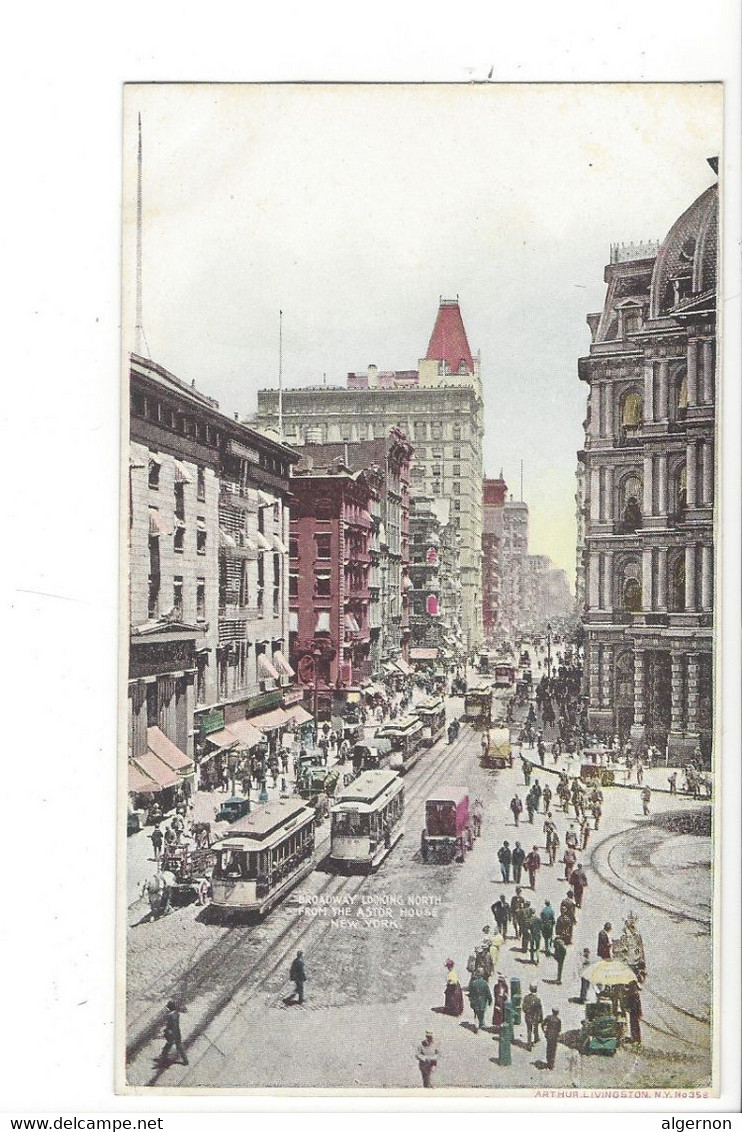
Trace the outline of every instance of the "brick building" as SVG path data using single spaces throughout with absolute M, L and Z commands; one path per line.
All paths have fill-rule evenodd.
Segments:
M 503 510 L 507 495 L 507 487 L 501 472 L 499 479 L 483 479 L 482 580 L 482 621 L 485 640 L 492 642 L 499 626 L 500 614 L 501 570 L 500 556 L 503 531 Z
M 221 745 L 235 746 L 235 736 L 223 730 L 228 724 L 251 718 L 255 723 L 270 709 L 291 705 L 291 673 L 285 656 L 288 644 L 288 597 L 287 574 L 288 511 L 286 506 L 291 450 L 220 413 L 218 403 L 177 378 L 157 363 L 133 355 L 130 370 L 129 563 L 130 656 L 129 661 L 129 754 L 134 766 L 131 780 L 140 793 L 153 792 L 146 781 L 157 773 L 170 790 L 179 784 L 152 759 L 168 759 L 175 776 L 193 772 L 193 765 L 218 754 Z M 180 760 L 152 729 L 157 729 L 182 756 Z M 267 735 L 274 721 L 262 719 Z
M 605 275 L 607 290 L 603 311 L 587 316 L 592 336 L 589 356 L 579 359 L 579 377 L 590 387 L 584 452 L 586 529 L 585 534 L 586 595 L 583 619 L 586 633 L 586 685 L 591 723 L 631 735 L 636 744 L 645 738 L 669 747 L 670 758 L 683 761 L 699 746 L 710 760 L 712 729 L 713 537 L 715 434 L 715 365 L 718 187 L 712 184 L 675 223 L 660 247 L 613 247 Z
M 371 657 L 371 598 L 370 580 L 373 519 L 370 512 L 372 501 L 380 495 L 384 475 L 377 467 L 353 472 L 338 458 L 328 467 L 316 467 L 311 458 L 298 465 L 291 478 L 290 569 L 291 662 L 304 693 L 305 704 L 322 719 L 340 715 L 350 696 L 357 696 L 362 681 L 373 676 Z
M 467 647 L 475 647 L 481 638 L 482 474 L 483 402 L 479 359 L 471 355 L 458 300 L 441 299 L 426 355 L 414 370 L 379 371 L 373 364 L 364 373 L 348 373 L 346 387 L 321 386 L 284 390 L 282 416 L 285 439 L 294 447 L 309 443 L 339 443 L 384 438 L 396 427 L 410 438 L 416 449 L 411 471 L 411 496 L 451 499 L 451 522 L 460 536 L 462 621 Z M 257 423 L 276 429 L 278 425 L 278 390 L 261 390 L 258 394 Z
M 303 451 L 319 468 L 340 459 L 352 472 L 375 468 L 383 474 L 378 498 L 373 498 L 369 509 L 372 517 L 371 562 L 369 585 L 371 592 L 371 657 L 373 678 L 381 678 L 385 666 L 408 660 L 410 631 L 408 598 L 410 549 L 410 471 L 413 449 L 406 435 L 393 427 L 385 437 L 330 444 L 307 444 Z

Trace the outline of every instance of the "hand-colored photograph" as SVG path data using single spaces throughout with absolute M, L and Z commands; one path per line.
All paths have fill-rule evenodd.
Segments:
M 130 84 L 124 88 L 121 560 L 119 1092 L 441 1093 L 584 1097 L 718 1094 L 717 874 L 718 638 L 714 624 L 721 341 L 717 337 L 723 90 L 721 83 L 478 84 Z

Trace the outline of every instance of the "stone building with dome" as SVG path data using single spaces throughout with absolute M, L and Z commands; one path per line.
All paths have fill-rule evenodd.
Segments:
M 589 355 L 579 360 L 579 377 L 589 388 L 584 450 L 579 454 L 584 471 L 584 547 L 585 589 L 583 620 L 586 636 L 585 679 L 590 725 L 630 737 L 635 746 L 645 740 L 668 748 L 671 763 L 686 763 L 700 746 L 706 766 L 711 761 L 713 676 L 715 400 L 718 185 L 713 184 L 678 218 L 661 245 L 613 245 L 604 277 L 607 287 L 603 311 L 587 316 L 592 338 Z

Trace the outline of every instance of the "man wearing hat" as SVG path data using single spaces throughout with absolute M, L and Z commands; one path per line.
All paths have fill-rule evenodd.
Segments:
M 550 1016 L 545 1019 L 542 1024 L 542 1028 L 546 1039 L 546 1056 L 547 1068 L 554 1070 L 556 1052 L 558 1040 L 562 1025 L 559 1016 L 559 1012 L 557 1008 L 553 1008 Z
M 522 1004 L 522 1012 L 527 1026 L 527 1050 L 532 1050 L 533 1042 L 540 1041 L 539 1027 L 543 1022 L 543 1005 L 537 994 L 537 984 L 530 984 L 529 993 L 524 998 Z
M 425 1037 L 417 1048 L 416 1055 L 424 1087 L 432 1089 L 431 1076 L 433 1069 L 437 1067 L 438 1061 L 440 1057 L 440 1053 L 435 1043 L 434 1036 L 432 1031 L 426 1031 Z
M 189 1065 L 188 1059 L 183 1048 L 180 1026 L 180 1015 L 181 1011 L 177 1003 L 172 1000 L 167 1002 L 166 1009 L 167 1011 L 164 1030 L 165 1044 L 158 1060 L 162 1066 L 170 1063 L 170 1051 L 174 1048 L 183 1065 Z

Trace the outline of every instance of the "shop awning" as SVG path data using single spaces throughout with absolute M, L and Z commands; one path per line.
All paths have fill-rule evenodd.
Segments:
M 414 661 L 433 660 L 437 660 L 439 651 L 437 648 L 412 648 L 410 651 L 410 659 Z
M 266 494 L 266 493 L 259 489 L 257 493 L 260 506 L 265 506 L 272 507 L 278 500 Z
M 175 483 L 191 483 L 192 479 L 184 465 L 179 461 L 175 459 Z
M 402 658 L 398 658 L 395 663 L 396 668 L 405 675 L 409 675 L 412 673 L 412 669 L 408 663 Z
M 171 535 L 172 531 L 167 523 L 156 508 L 149 508 L 149 534 L 153 537 L 159 537 L 160 534 L 167 536 Z
M 298 725 L 302 725 L 308 723 L 313 722 L 313 717 L 302 705 L 295 705 L 287 710 L 287 715 Z
M 237 740 L 238 744 L 245 749 L 250 749 L 264 742 L 264 736 L 262 732 L 258 730 L 253 721 L 247 720 L 240 720 L 230 723 L 227 729 Z
M 257 547 L 265 551 L 270 551 L 273 549 L 272 545 L 262 532 L 256 531 L 258 532 L 254 532 L 254 538 L 257 544 Z
M 274 550 L 275 550 L 282 554 L 288 554 L 288 549 L 282 541 L 278 535 L 272 535 L 271 539 Z
M 230 534 L 220 527 L 219 530 L 219 536 L 220 546 L 226 549 L 236 549 L 236 541 Z
M 276 669 L 285 676 L 293 677 L 295 675 L 294 671 L 282 653 L 278 650 L 273 653 L 273 662 Z
M 367 696 L 381 696 L 385 698 L 387 697 L 387 690 L 382 686 L 373 682 L 364 689 L 364 694 Z
M 228 749 L 234 746 L 238 740 L 235 735 L 228 727 L 211 733 L 206 737 L 206 741 L 221 749 Z
M 272 731 L 287 725 L 289 721 L 289 717 L 283 709 L 278 708 L 271 711 L 251 718 L 249 721 L 253 726 L 263 732 L 267 732 Z
M 159 759 L 173 770 L 183 773 L 190 773 L 193 769 L 193 761 L 183 752 L 157 727 L 147 727 L 147 742 L 149 750 Z
M 128 791 L 131 793 L 149 793 L 158 791 L 160 788 L 133 763 L 129 761 L 128 768 Z
M 178 775 L 150 750 L 143 754 L 136 757 L 134 764 L 140 771 L 154 783 L 156 791 L 176 786 L 181 782 Z
M 355 617 L 351 614 L 345 614 L 345 628 L 352 633 L 359 633 L 360 629 Z
M 258 657 L 258 672 L 261 677 L 275 680 L 279 680 L 279 673 L 270 660 L 267 655 L 261 653 Z

